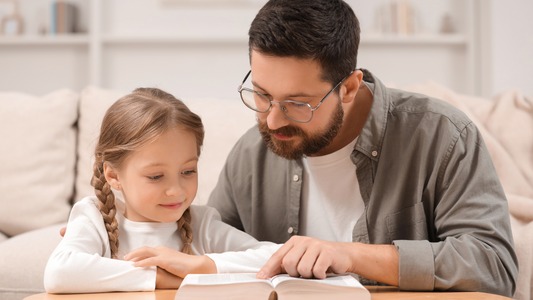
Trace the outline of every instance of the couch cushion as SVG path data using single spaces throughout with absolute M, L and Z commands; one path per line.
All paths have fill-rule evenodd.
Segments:
M 1 122 L 0 133 L 2 140 L 0 144 L 0 212 L 0 231 L 11 236 L 67 220 L 70 207 L 69 201 L 73 194 L 73 188 L 75 172 L 75 160 L 76 130 L 74 126 L 77 119 L 77 112 L 78 94 L 68 90 L 64 89 L 39 97 L 18 93 L 0 93 L 0 118 Z
M 76 202 L 90 195 L 94 195 L 94 190 L 90 184 L 93 175 L 94 151 L 99 134 L 101 123 L 107 109 L 127 92 L 114 91 L 90 86 L 81 91 L 80 102 L 80 114 L 78 123 L 79 137 L 77 150 L 78 158 L 77 164 L 76 193 L 75 200 Z
M 60 228 L 66 226 L 66 223 L 61 223 L 18 235 L 4 242 L 0 243 L 0 264 L 1 268 L 0 275 L 0 299 L 5 300 L 19 300 L 33 294 L 45 292 L 44 287 L 44 270 L 49 257 L 61 239 L 59 232 Z
M 236 100 L 206 99 L 181 99 L 194 112 L 202 118 L 206 133 L 202 152 L 199 164 L 199 189 L 196 197 L 195 204 L 205 204 L 218 179 L 219 174 L 225 162 L 226 157 L 235 143 L 249 128 L 255 124 L 255 114 L 242 104 L 236 95 Z M 82 91 L 80 103 L 79 135 L 78 154 L 78 176 L 76 180 L 76 202 L 95 192 L 89 184 L 93 174 L 92 167 L 94 160 L 94 148 L 97 140 L 102 119 L 108 107 L 126 93 L 102 89 L 94 87 L 88 87 Z
M 228 154 L 240 137 L 251 127 L 255 125 L 255 113 L 249 109 L 241 102 L 237 93 L 235 100 L 205 99 L 183 100 L 189 108 L 200 116 L 204 125 L 205 133 L 204 143 L 198 166 L 199 186 L 197 195 L 194 201 L 197 205 L 206 204 L 209 196 L 216 185 L 220 173 L 225 163 Z

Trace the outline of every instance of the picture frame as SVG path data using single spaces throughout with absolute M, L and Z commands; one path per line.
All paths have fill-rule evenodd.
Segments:
M 18 0 L 0 0 L 0 35 L 7 36 L 11 36 L 18 35 L 22 34 L 23 30 L 23 21 L 22 17 L 19 12 L 19 5 Z

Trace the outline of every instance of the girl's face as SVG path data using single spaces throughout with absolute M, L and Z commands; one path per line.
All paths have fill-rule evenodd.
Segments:
M 194 134 L 179 128 L 168 131 L 152 143 L 137 151 L 130 153 L 124 162 L 122 170 L 116 173 L 117 182 L 120 186 L 123 193 L 126 206 L 125 216 L 130 220 L 140 222 L 175 222 L 180 219 L 185 210 L 189 207 L 195 197 L 198 186 L 197 164 L 198 160 L 196 141 Z

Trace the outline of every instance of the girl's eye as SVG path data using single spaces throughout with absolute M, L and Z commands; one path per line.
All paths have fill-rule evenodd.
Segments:
M 189 176 L 196 173 L 196 170 L 188 170 L 190 171 L 185 171 L 181 173 L 187 176 Z
M 148 178 L 151 180 L 156 180 L 160 179 L 163 175 L 157 175 L 155 176 L 149 176 Z

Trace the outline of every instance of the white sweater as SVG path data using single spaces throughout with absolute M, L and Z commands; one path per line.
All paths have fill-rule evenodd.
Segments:
M 155 247 L 161 245 L 180 251 L 183 245 L 176 222 L 168 223 L 134 222 L 124 218 L 124 204 L 120 199 L 116 199 L 119 242 L 118 260 L 111 259 L 108 235 L 98 207 L 98 200 L 95 196 L 85 198 L 73 206 L 69 219 L 65 236 L 50 257 L 45 270 L 44 283 L 46 291 L 50 293 L 83 293 L 117 291 L 151 291 L 155 290 L 156 267 L 139 268 L 133 266 L 132 262 L 122 260 L 124 255 L 143 246 Z M 280 246 L 269 242 L 259 242 L 249 235 L 222 222 L 218 213 L 213 207 L 191 205 L 193 236 L 192 249 L 195 254 L 202 255 L 207 254 L 216 264 L 218 273 L 237 272 L 257 272 Z

